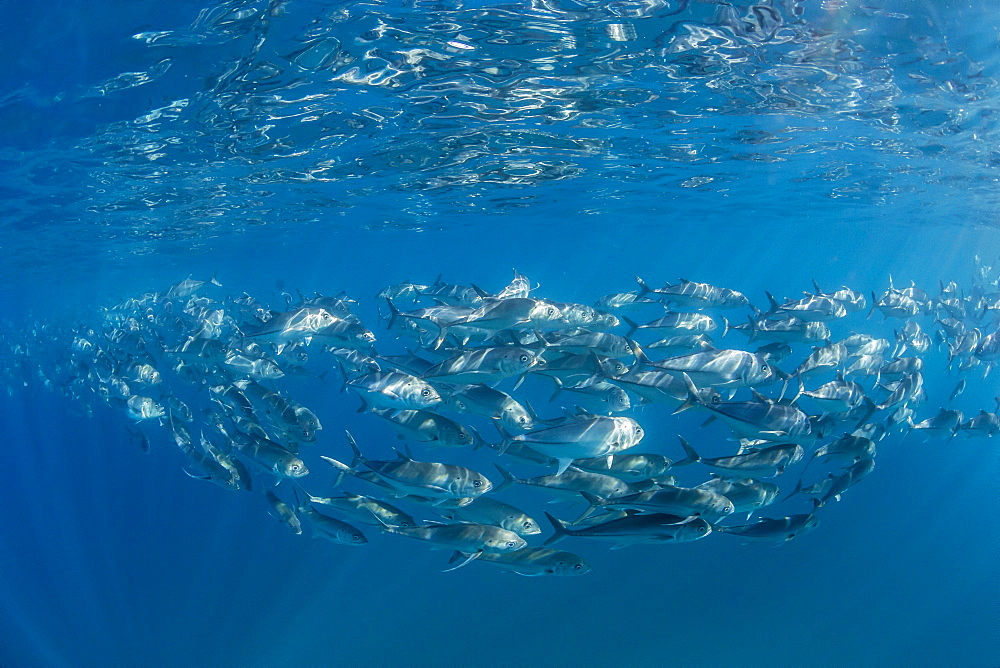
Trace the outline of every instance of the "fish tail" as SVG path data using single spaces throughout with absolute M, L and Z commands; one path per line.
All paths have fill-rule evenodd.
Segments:
M 672 413 L 675 414 L 682 412 L 692 407 L 703 403 L 698 393 L 698 390 L 688 374 L 682 371 L 682 376 L 687 388 L 688 395 L 684 402 Z
M 802 486 L 802 478 L 800 478 L 797 483 L 793 491 L 783 498 L 781 501 L 784 501 L 792 497 L 801 492 Z
M 545 547 L 551 545 L 570 535 L 570 532 L 566 530 L 565 526 L 562 521 L 556 518 L 546 511 L 544 514 L 551 524 L 553 528 L 554 532 L 543 544 Z
M 554 401 L 564 388 L 563 382 L 559 378 L 555 376 L 550 376 L 555 384 L 555 388 L 552 394 L 549 399 L 550 403 Z
M 678 436 L 680 443 L 686 454 L 685 458 L 676 462 L 672 465 L 674 467 L 687 465 L 700 462 L 701 458 L 685 438 L 679 435 Z
M 503 467 L 498 464 L 494 464 L 495 468 L 499 471 L 502 477 L 502 481 L 493 490 L 497 492 L 510 488 L 516 481 L 513 475 Z
M 356 469 L 359 464 L 364 462 L 364 458 L 353 436 L 349 431 L 345 430 L 346 437 L 354 455 L 350 467 L 352 470 Z
M 639 286 L 639 296 L 644 296 L 648 294 L 653 291 L 644 280 L 640 277 L 636 275 L 636 280 Z
M 640 326 L 635 322 L 626 316 L 622 314 L 621 319 L 630 327 L 626 335 L 627 338 L 631 338 L 634 333 Z
M 351 467 L 339 461 L 329 457 L 320 455 L 320 457 L 335 467 L 338 471 L 338 475 L 334 483 L 335 487 L 339 486 L 342 482 L 345 475 L 348 474 L 354 474 L 355 472 Z
M 399 310 L 388 297 L 386 300 L 390 310 L 390 315 L 388 324 L 387 329 L 392 329 L 394 325 L 396 320 L 401 314 Z
M 765 291 L 765 295 L 766 295 L 769 301 L 770 307 L 770 312 L 775 312 L 779 309 L 779 305 L 775 297 L 769 292 Z

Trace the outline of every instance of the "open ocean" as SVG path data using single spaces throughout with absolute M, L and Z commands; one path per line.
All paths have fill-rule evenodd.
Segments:
M 951 295 L 969 305 L 959 321 L 996 338 L 1000 308 L 1000 13 L 992 0 L 765 0 L 757 4 L 711 0 L 355 1 L 59 0 L 4 4 L 0 25 L 0 568 L 0 666 L 721 666 L 997 666 L 1000 657 L 1000 435 L 922 435 L 895 424 L 878 443 L 875 470 L 814 512 L 820 526 L 781 544 L 747 542 L 718 528 L 700 541 L 625 546 L 574 536 L 556 544 L 584 559 L 591 570 L 578 577 L 520 577 L 478 559 L 446 573 L 453 552 L 360 523 L 368 544 L 353 547 L 294 533 L 275 518 L 263 489 L 295 506 L 296 486 L 252 467 L 253 491 L 231 490 L 189 477 L 168 416 L 132 420 L 94 355 L 112 359 L 121 379 L 143 358 L 164 374 L 160 386 L 139 391 L 162 403 L 171 394 L 191 406 L 194 444 L 220 406 L 209 387 L 242 378 L 230 368 L 205 380 L 178 372 L 170 344 L 153 351 L 151 330 L 167 332 L 189 297 L 164 305 L 166 290 L 187 278 L 219 280 L 194 294 L 239 321 L 231 299 L 249 294 L 268 310 L 289 311 L 303 296 L 347 294 L 381 356 L 403 355 L 420 342 L 387 328 L 386 285 L 443 281 L 498 294 L 518 272 L 529 278 L 534 298 L 592 305 L 604 295 L 637 290 L 636 275 L 656 289 L 682 278 L 741 291 L 756 308 L 846 286 L 866 296 L 866 308 L 829 322 L 833 341 L 861 332 L 888 340 L 887 363 L 906 321 L 918 323 L 933 342 L 923 355 L 923 397 L 911 397 L 913 423 L 959 408 L 966 419 L 1000 409 L 1000 368 L 987 351 L 949 354 L 941 301 Z M 336 489 L 336 472 L 321 456 L 351 464 L 345 429 L 372 460 L 407 447 L 416 460 L 467 466 L 499 484 L 498 462 L 522 479 L 556 471 L 485 448 L 436 447 L 397 438 L 385 419 L 365 411 L 320 338 L 298 347 L 309 359 L 264 384 L 314 412 L 323 427 L 298 452 L 311 472 L 297 481 L 314 496 L 360 491 L 388 500 L 421 520 L 440 519 L 434 506 L 399 498 L 350 476 Z M 732 432 L 699 407 L 680 413 L 633 396 L 628 415 L 646 430 L 637 451 L 681 459 L 680 433 L 705 457 L 736 454 Z M 554 532 L 543 511 L 571 522 L 587 502 L 519 485 L 488 493 L 530 513 L 542 531 L 525 540 L 539 548 Z M 552 381 L 532 372 L 496 385 L 551 420 L 574 408 L 566 392 L 551 402 Z M 815 448 L 853 430 L 851 421 L 803 444 L 807 456 L 773 479 L 785 496 L 845 467 L 807 461 Z M 891 284 L 925 290 L 927 308 L 905 319 L 868 311 Z M 152 294 L 134 314 L 152 313 L 138 354 L 120 305 Z M 813 500 L 800 493 L 754 512 L 754 518 L 811 513 Z M 768 342 L 721 328 L 711 333 L 716 348 L 753 351 Z M 441 411 L 497 445 L 502 438 L 486 418 Z M 680 486 L 697 486 L 718 470 L 697 463 L 672 469 Z M 823 341 L 796 344 L 776 367 L 789 374 Z M 732 327 L 753 321 L 751 308 L 707 312 Z M 625 315 L 643 324 L 665 313 L 656 305 Z M 873 376 L 859 381 L 876 403 L 886 398 Z M 652 331 L 633 334 L 658 361 Z M 834 379 L 833 371 L 804 379 L 808 390 Z M 434 303 L 401 298 L 394 303 L 403 312 Z M 795 403 L 813 416 L 822 412 L 804 396 Z M 884 424 L 895 408 L 884 408 L 869 420 Z M 744 513 L 721 520 L 722 527 L 746 523 Z M 777 401 L 782 383 L 758 388 Z M 741 385 L 733 401 L 753 401 Z

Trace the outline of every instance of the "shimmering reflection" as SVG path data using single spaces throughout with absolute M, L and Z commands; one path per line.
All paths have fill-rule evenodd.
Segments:
M 0 206 L 5 228 L 31 227 L 31 211 L 51 204 L 48 229 L 101 215 L 88 234 L 119 229 L 138 239 L 150 232 L 135 214 L 156 215 L 159 236 L 196 235 L 191 220 L 238 229 L 247 219 L 274 225 L 316 217 L 316 208 L 372 205 L 368 192 L 395 192 L 402 210 L 417 193 L 454 199 L 453 188 L 498 202 L 509 197 L 508 186 L 543 188 L 567 179 L 595 179 L 584 191 L 623 194 L 652 208 L 665 190 L 713 192 L 720 187 L 751 202 L 776 181 L 799 184 L 802 199 L 857 198 L 884 203 L 933 185 L 975 190 L 983 208 L 994 207 L 998 146 L 995 67 L 953 48 L 928 15 L 895 11 L 891 4 L 772 0 L 755 4 L 680 0 L 588 1 L 536 0 L 526 4 L 473 5 L 461 2 L 300 2 L 231 0 L 204 6 L 186 26 L 149 30 L 131 35 L 147 52 L 146 66 L 80 85 L 41 102 L 68 114 L 95 97 L 113 99 L 139 87 L 151 102 L 139 113 L 105 124 L 92 133 L 3 158 L 9 197 Z M 31 86 L 0 100 L 0 106 L 21 105 L 37 97 Z M 277 216 L 269 200 L 291 190 L 297 193 Z M 682 171 L 693 164 L 712 168 L 702 174 Z M 877 176 L 857 165 L 882 164 Z

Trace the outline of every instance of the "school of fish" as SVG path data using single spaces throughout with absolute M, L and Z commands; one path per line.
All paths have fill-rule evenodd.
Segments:
M 0 337 L 0 376 L 11 393 L 18 384 L 40 383 L 75 400 L 87 414 L 110 406 L 130 418 L 129 433 L 142 448 L 176 446 L 179 468 L 196 480 L 259 496 L 261 506 L 296 534 L 310 533 L 342 546 L 366 546 L 374 533 L 412 539 L 452 553 L 446 572 L 476 562 L 525 576 L 580 575 L 592 569 L 584 557 L 551 546 L 562 541 L 582 550 L 589 541 L 603 541 L 615 549 L 633 545 L 685 543 L 717 534 L 779 544 L 814 530 L 826 508 L 873 472 L 879 442 L 892 431 L 941 440 L 993 437 L 1000 429 L 1000 399 L 971 416 L 949 406 L 971 384 L 986 383 L 1000 355 L 1000 268 L 976 259 L 970 284 L 942 283 L 934 296 L 911 284 L 866 294 L 844 287 L 782 300 L 770 294 L 763 310 L 735 290 L 687 280 L 659 285 L 637 278 L 637 289 L 599 297 L 593 306 L 545 299 L 524 275 L 494 294 L 474 285 L 400 283 L 371 296 L 380 321 L 371 329 L 361 322 L 358 302 L 343 293 L 333 296 L 282 293 L 279 309 L 245 293 L 228 295 L 216 279 L 187 281 L 102 309 L 94 324 L 70 327 L 38 322 Z M 325 404 L 343 400 L 353 394 L 365 419 L 388 426 L 400 439 L 361 437 L 319 421 Z M 925 411 L 924 365 L 938 358 L 956 383 L 946 407 Z M 675 420 L 687 433 L 651 442 L 641 422 Z M 673 416 L 689 410 L 723 426 L 701 429 Z M 549 498 L 553 513 L 521 508 Z M 297 378 L 313 389 L 294 397 Z M 798 511 L 788 515 L 768 511 L 772 504 Z

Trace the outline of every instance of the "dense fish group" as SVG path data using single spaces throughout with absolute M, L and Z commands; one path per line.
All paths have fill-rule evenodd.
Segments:
M 89 413 L 102 405 L 119 409 L 136 424 L 129 431 L 145 450 L 158 440 L 176 444 L 184 472 L 196 479 L 261 495 L 270 513 L 299 535 L 307 530 L 340 545 L 364 546 L 373 532 L 405 537 L 454 552 L 448 571 L 474 561 L 526 576 L 583 574 L 591 570 L 584 558 L 549 546 L 566 538 L 605 540 L 614 549 L 642 543 L 683 543 L 725 533 L 745 540 L 782 543 L 816 528 L 823 508 L 873 472 L 878 443 L 893 430 L 932 438 L 991 437 L 1000 430 L 1000 417 L 992 405 L 971 416 L 945 406 L 923 418 L 915 412 L 925 403 L 924 366 L 937 357 L 956 381 L 948 406 L 972 383 L 983 383 L 1000 356 L 1000 271 L 977 260 L 971 284 L 942 283 L 934 296 L 911 284 L 868 295 L 845 288 L 784 300 L 769 294 L 766 309 L 756 308 L 738 291 L 686 280 L 655 287 L 640 278 L 636 290 L 602 296 L 593 305 L 548 300 L 521 274 L 496 294 L 471 285 L 401 283 L 374 296 L 381 322 L 370 330 L 355 313 L 359 303 L 345 295 L 284 296 L 279 311 L 245 293 L 227 295 L 217 281 L 189 280 L 103 309 L 97 324 L 66 327 L 40 322 L 4 335 L 0 352 L 7 387 L 37 381 L 74 399 Z M 324 427 L 316 413 L 345 392 L 355 395 L 361 411 L 399 433 L 399 448 Z M 650 441 L 642 423 L 686 429 L 687 419 L 669 417 L 690 410 L 727 428 Z M 542 519 L 510 503 L 513 489 L 535 488 L 556 504 Z M 288 389 L 297 377 L 312 388 L 301 404 Z M 766 508 L 785 501 L 799 512 L 776 516 Z M 312 485 L 308 476 L 319 469 L 335 480 Z M 400 341 L 390 355 L 381 340 Z M 521 491 L 519 506 L 533 497 Z

